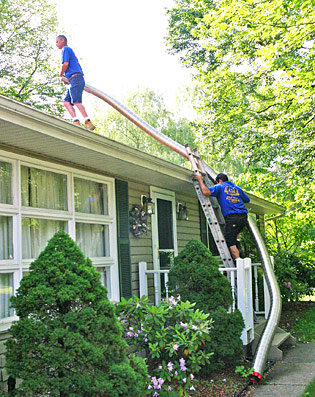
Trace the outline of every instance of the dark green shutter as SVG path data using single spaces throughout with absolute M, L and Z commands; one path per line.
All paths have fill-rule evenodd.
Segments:
M 207 221 L 202 208 L 199 201 L 199 208 L 200 228 L 200 234 L 201 240 L 208 248 L 214 256 L 219 256 L 219 253 L 213 237 L 211 232 L 207 223 Z
M 129 215 L 128 182 L 117 180 L 115 181 L 116 199 L 117 229 L 118 253 L 118 259 L 120 283 L 120 293 L 121 297 L 128 299 L 132 296 L 131 275 L 130 243 L 129 238 Z

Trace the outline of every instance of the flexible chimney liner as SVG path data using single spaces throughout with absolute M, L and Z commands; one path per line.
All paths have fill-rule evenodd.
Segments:
M 266 247 L 254 219 L 250 215 L 248 218 L 250 231 L 258 249 L 262 265 L 264 275 L 268 288 L 271 302 L 269 314 L 266 323 L 265 327 L 261 335 L 255 354 L 253 361 L 253 367 L 254 371 L 250 378 L 253 383 L 260 383 L 265 366 L 268 352 L 270 348 L 280 317 L 281 311 L 281 303 L 280 292 L 273 269 L 272 263 Z M 188 159 L 185 147 L 171 139 L 155 129 L 115 99 L 90 85 L 86 85 L 84 90 L 104 101 L 110 105 L 142 130 L 161 143 L 179 154 L 184 158 Z M 204 163 L 205 169 L 212 181 L 214 181 L 216 176 L 215 171 Z

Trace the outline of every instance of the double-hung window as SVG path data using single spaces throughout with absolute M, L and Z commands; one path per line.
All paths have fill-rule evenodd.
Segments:
M 10 298 L 14 295 L 22 277 L 28 273 L 30 264 L 46 246 L 49 239 L 59 230 L 64 230 L 75 240 L 85 256 L 89 257 L 95 267 L 100 273 L 101 282 L 107 287 L 109 296 L 114 300 L 119 300 L 115 214 L 114 179 L 100 175 L 81 171 L 71 168 L 7 153 L 0 151 L 0 326 L 14 317 L 14 313 L 10 305 Z

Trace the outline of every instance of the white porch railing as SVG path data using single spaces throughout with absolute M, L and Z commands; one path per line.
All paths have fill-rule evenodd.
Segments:
M 231 284 L 233 300 L 230 310 L 235 312 L 236 306 L 242 314 L 244 320 L 245 326 L 241 337 L 244 345 L 246 345 L 254 339 L 254 311 L 258 314 L 263 314 L 264 312 L 260 311 L 259 304 L 258 272 L 257 267 L 262 265 L 257 263 L 252 264 L 250 258 L 237 259 L 237 266 L 232 268 L 218 268 L 222 273 L 226 274 Z M 160 275 L 164 273 L 164 280 L 165 296 L 167 299 L 169 295 L 168 286 L 168 269 L 162 270 L 147 270 L 147 262 L 139 262 L 139 287 L 140 297 L 145 295 L 148 296 L 148 291 L 147 276 L 153 273 L 154 281 L 154 288 L 155 304 L 159 305 L 161 297 L 161 279 Z M 268 289 L 264 285 L 265 305 L 265 313 L 269 312 L 269 298 Z M 253 304 L 252 272 L 253 267 L 254 283 L 254 309 Z

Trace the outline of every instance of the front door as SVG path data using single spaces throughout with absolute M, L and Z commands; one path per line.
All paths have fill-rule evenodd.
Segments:
M 169 269 L 174 257 L 178 254 L 177 247 L 176 216 L 175 193 L 163 189 L 151 187 L 151 194 L 152 200 L 155 204 L 155 213 L 153 214 L 151 219 L 152 223 L 152 233 L 153 255 L 153 259 L 154 269 Z M 164 277 L 161 277 L 162 284 L 161 286 L 163 291 Z M 160 292 L 161 288 L 159 288 Z

